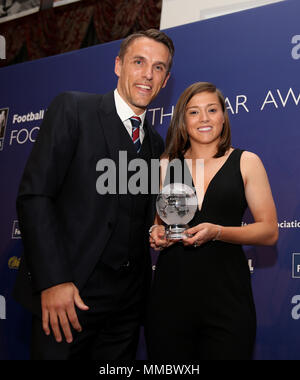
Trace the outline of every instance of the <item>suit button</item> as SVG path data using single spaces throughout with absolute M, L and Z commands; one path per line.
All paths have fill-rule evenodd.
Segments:
M 126 269 L 130 267 L 130 261 L 126 261 L 128 262 L 122 264 L 121 267 L 122 269 Z

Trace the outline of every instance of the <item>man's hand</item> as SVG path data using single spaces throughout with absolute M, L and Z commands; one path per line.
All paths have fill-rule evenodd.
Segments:
M 174 244 L 177 241 L 167 239 L 166 237 L 166 233 L 165 228 L 163 225 L 155 225 L 150 235 L 149 240 L 151 248 L 152 248 L 157 251 L 161 251 L 161 250 L 170 246 Z
M 41 294 L 42 316 L 42 323 L 43 329 L 46 335 L 50 335 L 49 321 L 54 335 L 57 342 L 62 342 L 61 328 L 68 343 L 72 343 L 73 339 L 69 322 L 73 327 L 73 328 L 79 332 L 83 330 L 79 322 L 75 309 L 75 305 L 82 310 L 88 310 L 89 308 L 83 301 L 80 296 L 77 288 L 73 283 L 69 282 L 70 283 L 64 283 L 44 290 Z

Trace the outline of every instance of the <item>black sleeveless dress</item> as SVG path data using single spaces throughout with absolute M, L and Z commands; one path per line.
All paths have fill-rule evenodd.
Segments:
M 220 241 L 210 241 L 199 247 L 186 247 L 181 243 L 177 243 L 161 252 L 157 262 L 151 293 L 145 331 L 149 360 L 169 360 L 174 361 L 210 359 L 218 360 L 223 359 L 251 359 L 255 339 L 256 327 L 256 316 L 252 293 L 249 267 L 241 245 L 231 244 Z M 201 211 L 197 210 L 193 220 L 189 223 L 190 227 L 206 222 L 226 226 L 241 226 L 242 218 L 247 207 L 240 167 L 241 150 L 235 148 L 211 181 L 204 196 Z

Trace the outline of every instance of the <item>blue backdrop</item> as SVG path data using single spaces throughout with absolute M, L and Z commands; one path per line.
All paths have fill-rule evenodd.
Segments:
M 245 247 L 252 273 L 252 280 L 258 319 L 258 330 L 255 354 L 255 359 L 300 359 L 300 183 L 299 179 L 300 165 L 300 123 L 299 119 L 300 95 L 300 26 L 299 21 L 300 5 L 298 0 L 288 1 L 170 29 L 166 32 L 174 39 L 176 53 L 172 76 L 167 86 L 151 106 L 148 112 L 148 118 L 164 138 L 175 105 L 180 93 L 190 84 L 197 81 L 211 81 L 221 89 L 227 98 L 227 105 L 232 125 L 233 145 L 257 153 L 262 159 L 267 170 L 277 208 L 280 236 L 276 248 Z M 19 183 L 26 160 L 31 149 L 44 113 L 52 98 L 61 91 L 72 90 L 102 93 L 109 91 L 116 85 L 117 78 L 113 72 L 114 59 L 118 52 L 120 41 L 45 59 L 0 69 L 0 114 L 4 120 L 0 132 L 0 171 L 1 175 L 0 206 L 0 359 L 27 359 L 29 354 L 30 315 L 13 301 L 11 293 L 22 248 L 15 207 L 15 200 Z M 145 358 L 144 346 L 141 340 L 138 357 Z M 251 220 L 251 216 L 245 216 L 244 224 Z

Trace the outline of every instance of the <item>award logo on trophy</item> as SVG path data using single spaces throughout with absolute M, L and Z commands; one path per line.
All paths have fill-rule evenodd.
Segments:
M 194 190 L 188 185 L 181 183 L 172 183 L 165 186 L 157 196 L 156 205 L 157 212 L 160 217 L 166 224 L 166 238 L 173 240 L 180 240 L 186 237 L 184 231 L 189 228 L 188 224 L 193 218 L 198 206 L 197 197 Z

